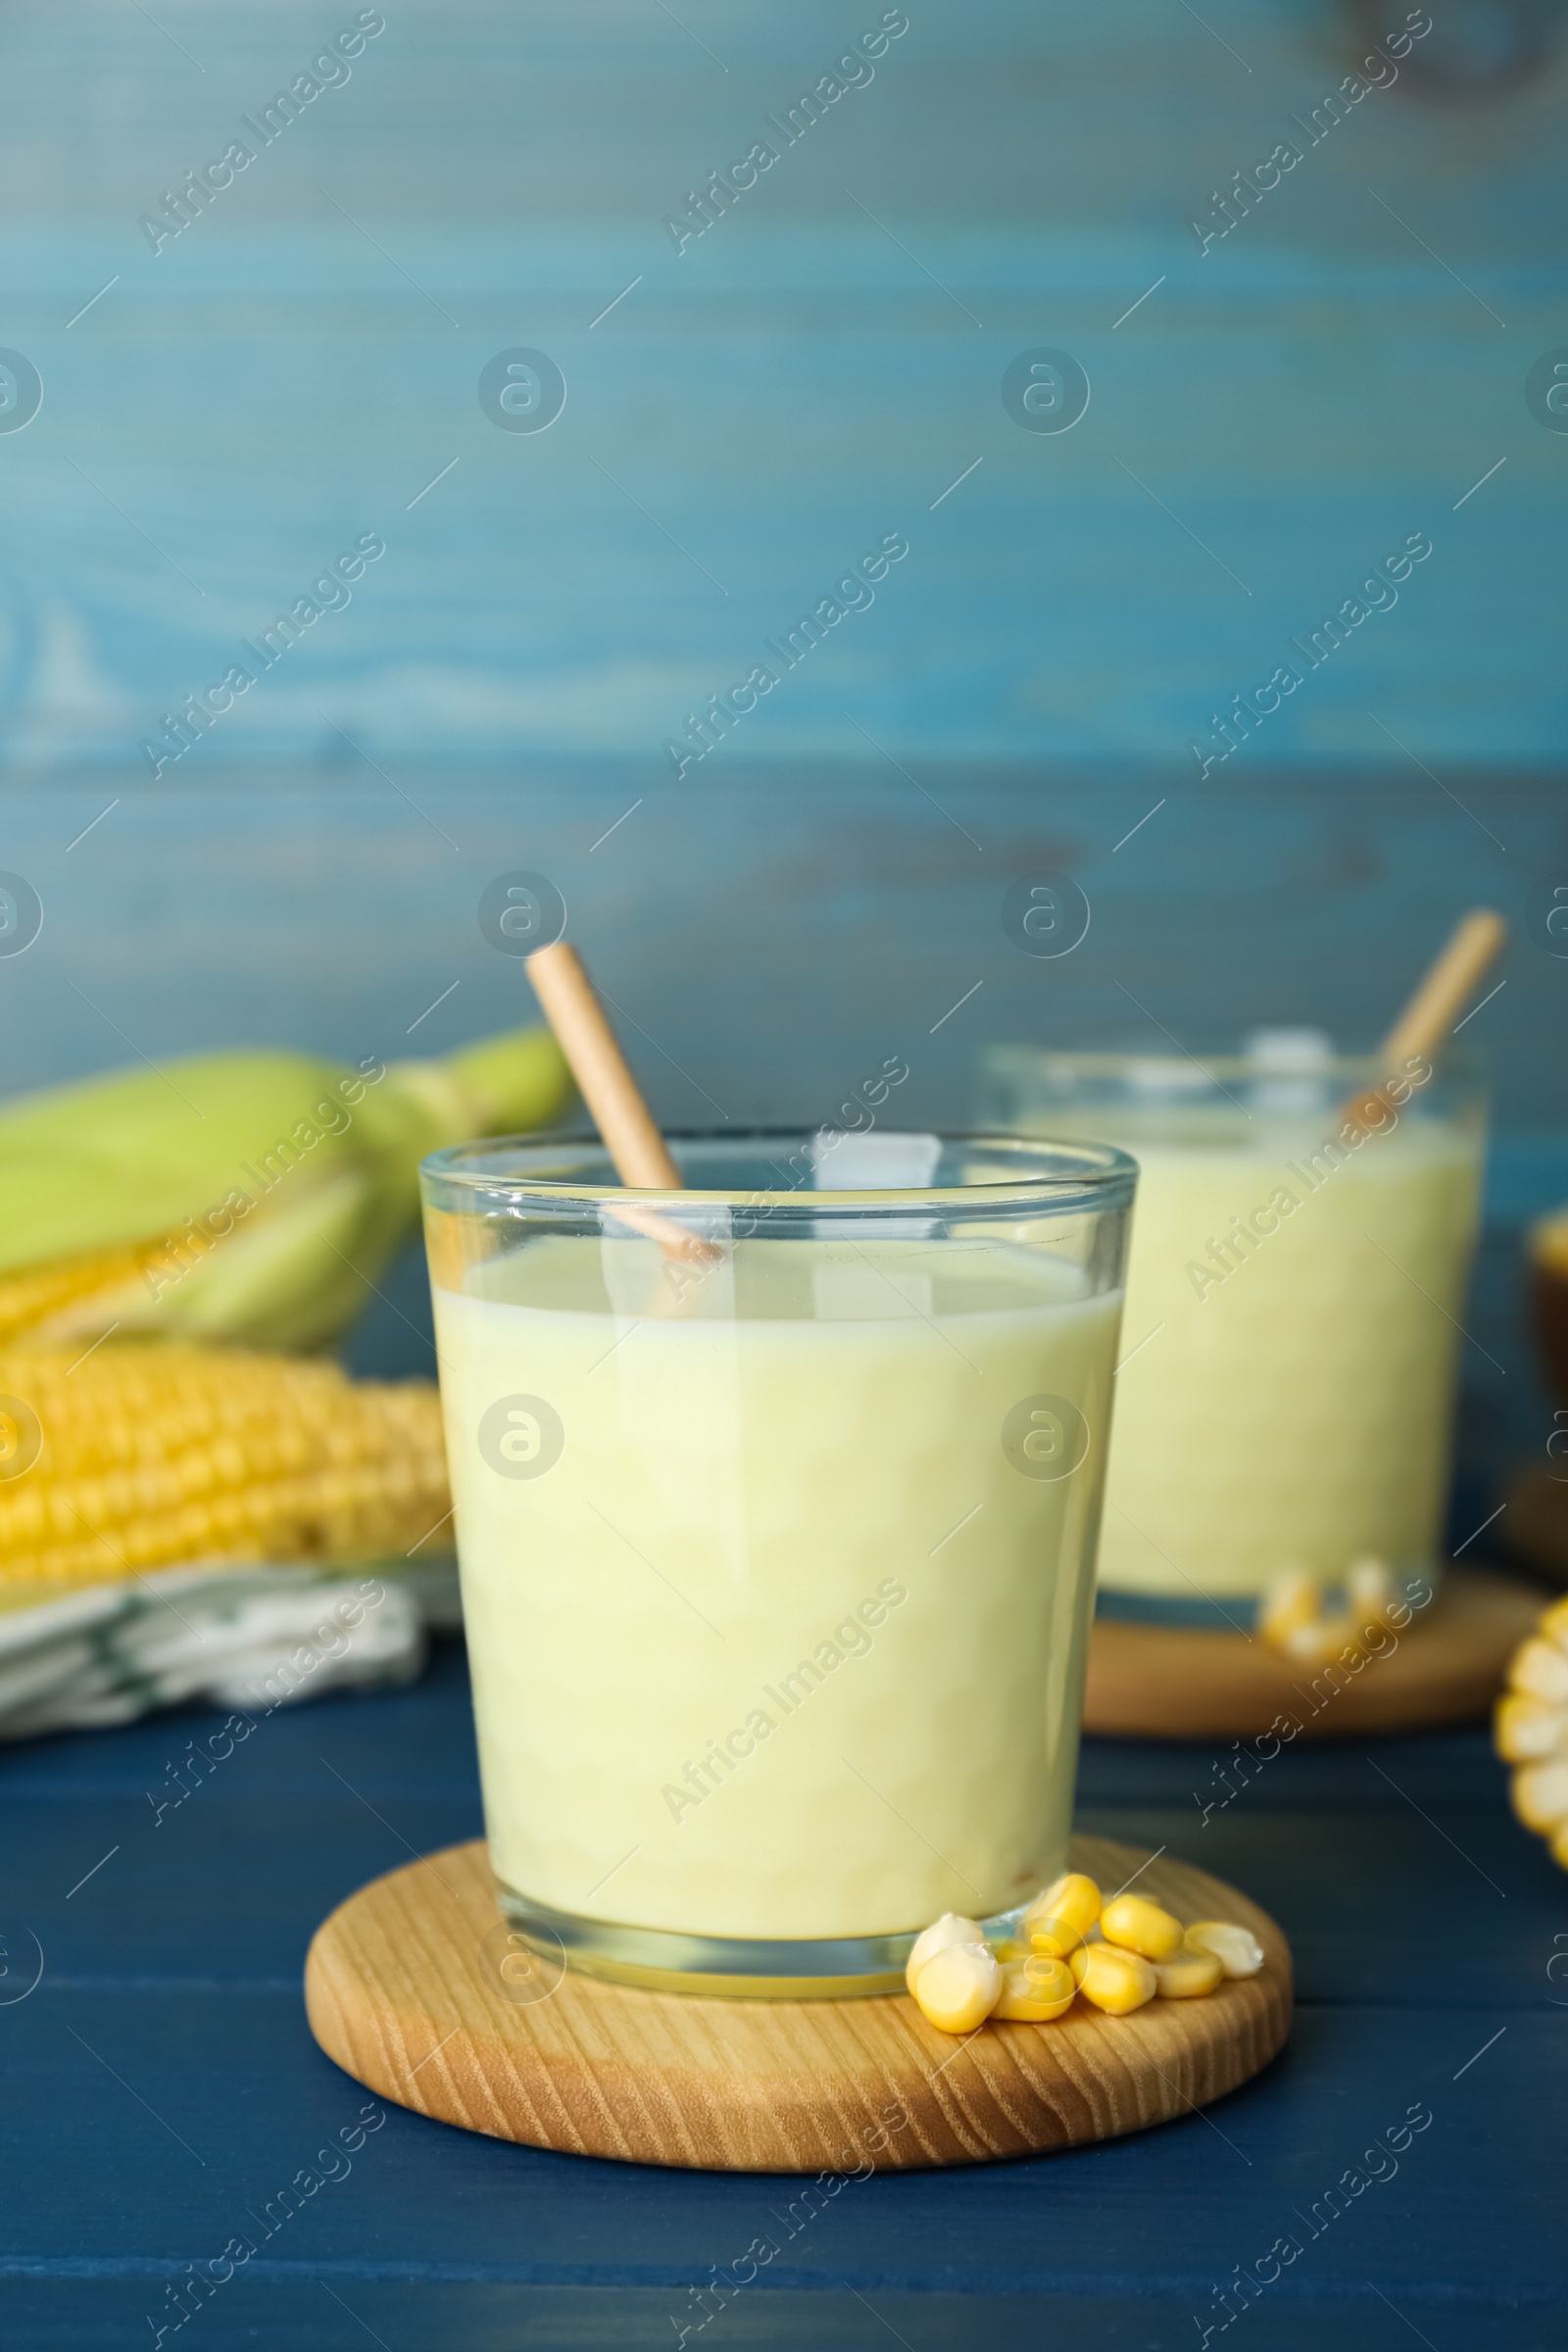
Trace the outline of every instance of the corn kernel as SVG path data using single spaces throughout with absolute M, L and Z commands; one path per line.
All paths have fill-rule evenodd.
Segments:
M 1524 1767 L 1513 1775 L 1510 1793 L 1515 1812 L 1524 1826 L 1539 1834 L 1549 1835 L 1568 1819 L 1568 1760 L 1558 1759 Z
M 1027 1946 L 1058 1959 L 1066 1956 L 1100 1920 L 1102 1893 L 1094 1881 L 1081 1873 L 1066 1873 L 1030 1903 L 1019 1925 L 1018 1937 Z
M 1568 1594 L 1546 1609 L 1540 1621 L 1539 1632 L 1568 1651 Z
M 1109 2015 L 1124 2015 L 1140 2007 L 1154 1996 L 1158 1984 L 1152 1964 L 1138 1954 L 1106 1941 L 1082 1947 L 1081 1955 L 1075 1955 L 1070 1969 L 1085 1998 Z
M 1079 1936 L 1073 1928 L 1061 1920 L 1040 1916 L 1030 1922 L 1030 1934 L 1026 1951 L 1067 1962 L 1091 1940 L 1100 1940 L 1099 1925 L 1091 1929 L 1087 1937 Z
M 1351 1613 L 1364 1628 L 1380 1622 L 1394 1596 L 1394 1584 L 1389 1568 L 1380 1558 L 1368 1555 L 1351 1564 L 1347 1580 L 1347 1590 Z
M 1180 1922 L 1162 1907 L 1144 1896 L 1123 1893 L 1104 1906 L 1100 1919 L 1103 1936 L 1117 1946 L 1134 1951 L 1152 1962 L 1167 1959 L 1181 1948 L 1184 1932 Z
M 1537 1637 L 1526 1641 L 1515 1653 L 1510 1665 L 1508 1679 L 1513 1690 L 1534 1696 L 1559 1707 L 1568 1704 L 1568 1654 L 1556 1642 Z
M 914 1978 L 927 1961 L 943 1949 L 961 1944 L 984 1945 L 983 1932 L 978 1923 L 968 1917 L 949 1913 L 943 1915 L 917 1936 L 908 1956 L 906 1971 L 906 1985 L 912 1996 L 914 1989 Z
M 1166 1998 L 1187 1998 L 1203 1996 L 1213 1991 L 1222 1981 L 1224 1972 L 1220 1959 L 1212 1951 L 1199 1951 L 1184 1948 L 1165 1960 L 1153 1964 L 1159 1996 Z
M 1023 1962 L 1004 1969 L 1003 1990 L 993 2015 L 1004 2020 L 1043 2022 L 1061 2016 L 1070 2006 L 1077 1989 L 1070 1970 L 1063 1961 L 1039 1952 Z
M 1316 1624 L 1322 1613 L 1323 1592 L 1318 1579 L 1302 1569 L 1283 1571 L 1269 1586 L 1258 1607 L 1257 1630 L 1264 1642 L 1275 1647 L 1287 1648 L 1294 1635 Z
M 1321 1616 L 1310 1625 L 1298 1627 L 1283 1645 L 1291 1657 L 1309 1664 L 1321 1664 L 1336 1657 L 1348 1647 L 1354 1647 L 1356 1641 L 1356 1629 L 1350 1615 L 1343 1613 Z
M 1498 1701 L 1494 1721 L 1495 1749 L 1504 1760 L 1514 1763 L 1530 1762 L 1553 1755 L 1560 1748 L 1568 1749 L 1568 1715 L 1544 1700 L 1523 1692 L 1510 1692 Z
M 927 1959 L 916 1974 L 911 1988 L 917 2004 L 928 2021 L 948 2034 L 962 2034 L 977 2029 L 994 2010 L 1003 1990 L 1003 1971 L 983 1943 L 957 1942 L 946 1946 Z
M 1189 1951 L 1208 1952 L 1218 1959 L 1225 1977 L 1235 1979 L 1249 1978 L 1259 1972 L 1263 1965 L 1264 1955 L 1261 1945 L 1250 1930 L 1236 1923 L 1205 1921 L 1187 1927 L 1184 1943 Z

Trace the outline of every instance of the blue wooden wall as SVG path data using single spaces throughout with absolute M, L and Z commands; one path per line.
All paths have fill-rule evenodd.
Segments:
M 0 337 L 41 379 L 38 414 L 0 437 L 0 856 L 45 902 L 40 940 L 0 966 L 5 1084 L 236 1040 L 301 1042 L 343 1054 L 438 1049 L 514 1015 L 522 984 L 476 931 L 478 891 L 515 864 L 555 877 L 665 1118 L 826 1117 L 868 1054 L 906 1054 L 911 1114 L 961 1118 L 988 1039 L 1220 1045 L 1255 1021 L 1308 1019 L 1368 1041 L 1459 906 L 1486 896 L 1522 925 L 1504 989 L 1469 1029 L 1499 1078 L 1493 1232 L 1474 1325 L 1507 1377 L 1473 1351 L 1467 1443 L 1486 1477 L 1544 1441 L 1515 1302 L 1519 1221 L 1568 1190 L 1567 966 L 1528 936 L 1530 891 L 1568 869 L 1561 547 L 1567 442 L 1526 399 L 1535 363 L 1566 344 L 1562 52 L 1511 89 L 1439 103 L 1414 83 L 1459 37 L 1442 23 L 1329 130 L 1301 129 L 1367 49 L 1328 0 L 911 3 L 731 0 L 389 0 L 385 9 L 64 0 L 6 20 L 0 104 L 6 294 Z M 909 551 L 679 782 L 663 745 L 889 533 Z M 1433 553 L 1205 779 L 1191 749 L 1411 534 Z M 1014 955 L 999 923 L 1006 880 L 1041 865 L 1074 871 L 1095 906 L 1089 939 L 1059 965 Z M 1070 353 L 1092 392 L 1071 431 L 1023 430 L 1002 399 L 1005 369 L 1041 346 Z M 518 347 L 547 354 L 567 391 L 548 430 L 501 430 L 479 403 L 486 364 Z M 386 548 L 267 670 L 244 650 L 365 534 Z M 142 742 L 237 662 L 256 682 L 155 780 Z M 383 25 L 271 141 L 245 126 L 363 15 Z M 793 145 L 769 126 L 865 33 L 908 21 Z M 778 160 L 681 250 L 664 220 L 761 140 Z M 236 138 L 255 156 L 176 235 L 139 224 Z M 1301 160 L 1222 238 L 1213 196 L 1288 139 Z
M 1564 337 L 1562 69 L 1484 105 L 1432 105 L 1399 83 L 1370 92 L 1313 148 L 1296 130 L 1364 51 L 1327 0 L 1221 0 L 1204 22 L 1175 1 L 915 0 L 907 29 L 713 227 L 679 251 L 662 224 L 709 172 L 737 162 L 884 12 L 873 0 L 693 0 L 675 16 L 649 0 L 387 0 L 384 30 L 266 148 L 241 126 L 361 13 L 344 0 L 254 7 L 69 0 L 8 17 L 0 132 L 10 291 L 4 334 L 43 377 L 39 416 L 1 444 L 10 755 L 22 767 L 88 758 L 130 782 L 142 733 L 213 678 L 362 531 L 384 535 L 388 554 L 189 759 L 201 775 L 342 758 L 334 722 L 378 760 L 621 752 L 658 787 L 662 744 L 697 699 L 731 682 L 883 532 L 905 532 L 910 556 L 704 772 L 732 794 L 759 760 L 872 758 L 846 710 L 899 755 L 1187 763 L 1189 741 L 1411 531 L 1430 534 L 1435 556 L 1259 740 L 1270 765 L 1396 760 L 1369 708 L 1424 760 L 1514 765 L 1556 759 L 1563 730 L 1557 507 L 1568 451 L 1525 407 L 1527 368 Z M 1006 364 L 1039 345 L 1070 350 L 1094 387 L 1083 421 L 1060 435 L 1020 430 L 1000 399 Z M 567 379 L 565 411 L 542 433 L 498 430 L 476 398 L 484 363 L 514 346 L 544 349 Z M 238 136 L 260 151 L 203 214 L 154 252 L 138 220 Z M 1289 137 L 1306 152 L 1230 235 L 1201 250 L 1191 220 Z

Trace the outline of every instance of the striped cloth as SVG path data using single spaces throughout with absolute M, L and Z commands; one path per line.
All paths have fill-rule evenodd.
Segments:
M 333 1574 L 296 1565 L 184 1566 L 80 1592 L 0 1615 L 0 1740 L 121 1724 L 159 1709 L 199 1702 L 259 1715 L 331 1691 L 407 1684 L 419 1674 L 427 1651 L 427 1629 L 461 1625 L 455 1562 L 438 1560 L 416 1570 L 380 1563 Z

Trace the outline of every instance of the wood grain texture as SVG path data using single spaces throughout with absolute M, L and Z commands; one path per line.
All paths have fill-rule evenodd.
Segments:
M 881 14 L 818 0 L 783 12 L 594 0 L 403 0 L 352 69 L 160 251 L 137 222 L 315 56 L 339 18 L 308 0 L 253 11 L 76 0 L 67 9 L 7 13 L 0 176 L 12 236 L 6 331 L 45 382 L 37 420 L 5 442 L 0 669 L 23 758 L 113 761 L 106 801 L 144 771 L 136 743 L 371 528 L 389 552 L 178 767 L 207 779 L 259 761 L 422 755 L 438 763 L 593 745 L 638 753 L 654 789 L 688 710 L 734 681 L 887 530 L 908 535 L 912 555 L 737 731 L 777 757 L 863 751 L 846 710 L 900 759 L 1007 751 L 1191 760 L 1186 747 L 1413 530 L 1432 534 L 1437 556 L 1267 722 L 1295 760 L 1421 759 L 1506 842 L 1450 763 L 1553 758 L 1564 740 L 1554 628 L 1560 444 L 1525 408 L 1524 371 L 1560 339 L 1562 68 L 1473 112 L 1380 89 L 1206 251 L 1193 227 L 1236 170 L 1250 171 L 1361 57 L 1344 10 L 1265 0 L 1245 14 L 1244 66 L 1189 10 L 1148 0 L 1100 11 L 994 0 L 983 19 L 948 0 L 918 10 L 876 67 L 703 235 L 680 250 L 664 223 Z M 1083 422 L 1063 436 L 1023 432 L 1001 402 L 1004 368 L 1042 341 L 1072 350 L 1095 385 Z M 536 436 L 499 431 L 476 398 L 482 367 L 519 344 L 547 350 L 571 387 L 560 422 Z
M 1483 1716 L 1501 1689 L 1507 1658 L 1534 1626 L 1544 1601 L 1540 1591 L 1511 1580 L 1449 1568 L 1427 1622 L 1415 1619 L 1391 1652 L 1354 1670 L 1300 1665 L 1257 1641 L 1235 1634 L 1101 1620 L 1093 1628 L 1083 1722 L 1086 1732 L 1111 1736 L 1191 1740 L 1262 1736 L 1285 1717 L 1298 1727 L 1287 1737 L 1335 1738 L 1464 1722 Z
M 479 1839 L 412 1863 L 357 1891 L 317 1932 L 306 1964 L 306 2001 L 313 2034 L 329 2057 L 378 2095 L 472 2132 L 564 2151 L 694 2170 L 795 2173 L 919 2170 L 1050 2151 L 1123 2134 L 1193 2111 L 1250 2078 L 1282 2047 L 1292 2017 L 1292 1966 L 1286 1938 L 1266 1913 L 1206 1873 L 1109 1839 L 1075 1838 L 1071 1860 L 1112 1888 L 1132 1877 L 1186 1921 L 1222 1915 L 1252 1927 L 1267 1954 L 1263 1973 L 1198 2001 L 1154 2001 L 1128 2018 L 1107 2018 L 1079 2002 L 1065 2019 L 1043 2025 L 989 2025 L 963 2043 L 930 2026 L 906 1996 L 801 2003 L 695 1998 L 632 1990 L 567 1972 L 545 1997 L 526 2005 L 508 1998 L 485 1940 L 501 1940 L 486 1849 Z

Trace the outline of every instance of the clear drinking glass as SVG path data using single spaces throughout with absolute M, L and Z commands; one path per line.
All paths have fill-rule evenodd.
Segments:
M 1128 1269 L 1124 1342 L 1099 1569 L 1101 1612 L 1222 1626 L 1286 1571 L 1302 1568 L 1337 1587 L 1359 1560 L 1379 1559 L 1414 1597 L 1437 1577 L 1465 1292 L 1479 1220 L 1485 1106 L 1473 1074 L 1416 1063 L 1397 1077 L 1373 1059 L 1342 1059 L 1313 1032 L 1261 1033 L 1252 1054 L 1222 1058 L 1058 1054 L 1024 1047 L 994 1048 L 984 1059 L 984 1112 L 1019 1132 L 1113 1141 L 1136 1154 L 1141 1176 Z M 1376 1133 L 1346 1120 L 1346 1105 L 1371 1087 L 1386 1090 Z
M 1000 1923 L 1064 1866 L 1134 1162 L 1118 1152 L 988 1137 L 766 1135 L 668 1139 L 688 1191 L 625 1193 L 599 1145 L 535 1139 L 458 1148 L 425 1162 L 426 1231 L 490 1853 L 507 1918 L 534 1946 L 591 1972 L 673 1989 L 835 1997 L 897 1985 L 913 1936 L 946 1909 Z

